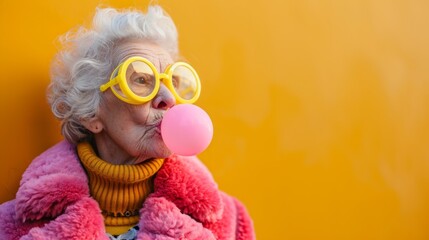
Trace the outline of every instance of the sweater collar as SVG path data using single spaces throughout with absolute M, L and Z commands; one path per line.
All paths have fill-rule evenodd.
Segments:
M 77 149 L 78 155 L 89 177 L 89 184 L 91 196 L 98 202 L 105 220 L 106 230 L 110 233 L 115 234 L 120 233 L 124 229 L 129 228 L 139 222 L 139 211 L 143 205 L 144 201 L 153 190 L 153 178 L 156 173 L 162 166 L 164 159 L 151 159 L 140 164 L 134 165 L 117 165 L 111 164 L 99 158 L 95 153 L 91 145 L 87 142 L 78 143 Z M 116 231 L 119 227 L 121 229 Z

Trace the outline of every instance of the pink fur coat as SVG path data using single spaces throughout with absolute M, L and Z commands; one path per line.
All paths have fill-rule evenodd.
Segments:
M 88 179 L 80 163 L 74 146 L 66 142 L 62 141 L 36 158 L 24 173 L 15 200 L 0 204 L 0 239 L 107 239 L 102 216 L 98 203 L 89 195 Z M 160 240 L 189 239 L 189 240 L 234 239 L 246 240 L 255 238 L 252 222 L 244 206 L 235 199 L 218 190 L 217 186 L 208 170 L 196 157 L 184 157 L 174 156 L 167 159 L 155 178 L 155 191 L 146 200 L 140 212 L 138 239 L 145 240 L 153 239 Z

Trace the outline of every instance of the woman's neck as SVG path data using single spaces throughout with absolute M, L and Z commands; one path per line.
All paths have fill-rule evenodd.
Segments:
M 143 156 L 141 153 L 138 157 L 132 156 L 128 153 L 111 139 L 111 138 L 107 136 L 103 133 L 100 134 L 96 134 L 93 138 L 93 140 L 91 143 L 92 147 L 96 150 L 97 155 L 102 159 L 107 162 L 114 165 L 132 165 L 140 163 L 151 158 Z

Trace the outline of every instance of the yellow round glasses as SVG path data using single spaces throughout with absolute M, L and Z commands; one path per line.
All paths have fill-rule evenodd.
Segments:
M 115 95 L 122 101 L 132 104 L 143 104 L 153 99 L 159 91 L 161 79 L 166 87 L 171 91 L 175 98 L 177 103 L 194 103 L 199 97 L 201 89 L 201 85 L 199 77 L 193 67 L 186 63 L 182 62 L 177 62 L 167 67 L 164 73 L 159 73 L 153 64 L 145 58 L 141 57 L 131 57 L 117 66 L 110 77 L 110 81 L 100 86 L 100 91 L 103 92 L 110 88 Z

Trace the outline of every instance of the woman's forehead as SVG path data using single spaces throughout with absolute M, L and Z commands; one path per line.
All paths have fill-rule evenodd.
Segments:
M 114 63 L 118 64 L 123 61 L 130 57 L 134 56 L 138 56 L 143 57 L 147 59 L 153 63 L 159 70 L 164 70 L 165 67 L 173 62 L 173 60 L 169 53 L 164 49 L 158 45 L 150 42 L 139 40 L 130 40 L 128 41 L 124 41 L 119 44 L 116 48 L 113 57 L 115 58 Z

